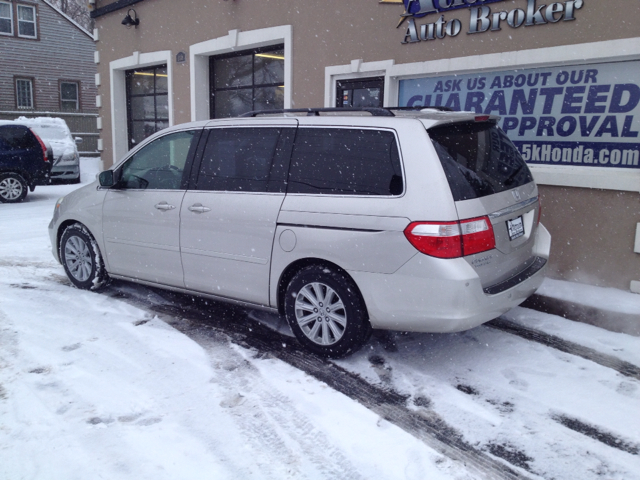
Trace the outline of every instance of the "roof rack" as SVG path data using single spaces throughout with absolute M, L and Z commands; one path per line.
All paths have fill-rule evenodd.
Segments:
M 251 111 L 239 116 L 242 117 L 255 117 L 263 115 L 269 115 L 291 113 L 305 113 L 309 116 L 319 116 L 322 113 L 368 112 L 373 116 L 385 116 L 383 117 L 395 116 L 392 111 L 414 111 L 418 112 L 425 109 L 430 109 L 439 110 L 445 112 L 451 112 L 456 111 L 451 108 L 443 106 L 412 106 L 410 107 L 336 107 L 314 108 L 286 109 L 261 110 Z
M 365 107 L 360 108 L 350 107 L 340 108 L 334 107 L 332 108 L 311 108 L 289 109 L 283 109 L 263 110 L 251 111 L 240 116 L 243 117 L 254 117 L 262 115 L 269 115 L 287 113 L 305 113 L 309 116 L 320 116 L 320 113 L 331 113 L 354 112 L 367 112 L 374 116 L 394 116 L 392 112 L 385 108 Z
M 455 110 L 449 107 L 442 106 L 438 105 L 427 105 L 423 106 L 416 106 L 394 107 L 386 107 L 390 110 L 403 111 L 420 111 L 424 109 L 428 109 L 439 110 L 445 112 L 454 112 Z

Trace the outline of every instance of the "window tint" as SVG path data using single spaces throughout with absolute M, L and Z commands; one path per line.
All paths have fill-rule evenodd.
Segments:
M 454 197 L 455 201 L 477 198 L 512 189 L 533 181 L 530 171 L 517 149 L 502 130 L 492 123 L 465 123 L 433 128 L 428 131 L 442 164 Z
M 197 182 L 197 190 L 230 191 L 258 192 L 281 191 L 282 183 L 275 173 L 282 170 L 283 160 L 274 163 L 274 158 L 282 159 L 284 152 L 283 142 L 279 142 L 281 128 L 221 128 L 211 130 L 204 153 Z
M 14 150 L 20 150 L 33 148 L 36 144 L 36 139 L 27 127 L 16 125 L 5 125 L 0 127 L 0 145 L 3 149 Z
M 190 149 L 194 139 L 197 138 L 196 131 L 185 131 L 171 134 L 162 137 L 145 146 L 126 162 L 121 169 L 120 181 L 118 183 L 118 188 L 141 189 L 181 189 L 183 174 Z
M 354 129 L 320 128 L 300 128 L 296 137 L 290 171 L 288 193 L 312 193 L 348 195 L 400 195 L 403 190 L 402 171 L 395 136 L 392 132 L 386 131 Z

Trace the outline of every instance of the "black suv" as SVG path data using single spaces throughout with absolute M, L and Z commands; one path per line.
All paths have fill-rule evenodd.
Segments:
M 0 123 L 0 203 L 12 203 L 21 202 L 27 196 L 27 189 L 33 191 L 37 185 L 46 185 L 50 183 L 51 162 L 47 152 L 47 148 L 40 138 L 27 127 L 15 124 Z

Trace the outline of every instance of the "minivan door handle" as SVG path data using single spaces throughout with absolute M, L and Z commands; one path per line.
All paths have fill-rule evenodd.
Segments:
M 165 211 L 172 210 L 176 208 L 174 205 L 171 205 L 166 202 L 163 201 L 155 205 L 155 208 L 161 210 Z
M 197 203 L 187 208 L 190 211 L 196 213 L 203 213 L 207 212 L 211 210 L 210 208 L 206 207 L 199 203 Z

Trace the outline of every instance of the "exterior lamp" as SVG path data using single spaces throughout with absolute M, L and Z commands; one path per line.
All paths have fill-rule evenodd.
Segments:
M 121 23 L 121 24 L 127 26 L 125 27 L 129 28 L 133 25 L 136 29 L 140 22 L 140 21 L 135 10 L 133 9 L 129 9 L 126 16 L 124 18 Z M 129 13 L 133 12 L 133 18 Z

